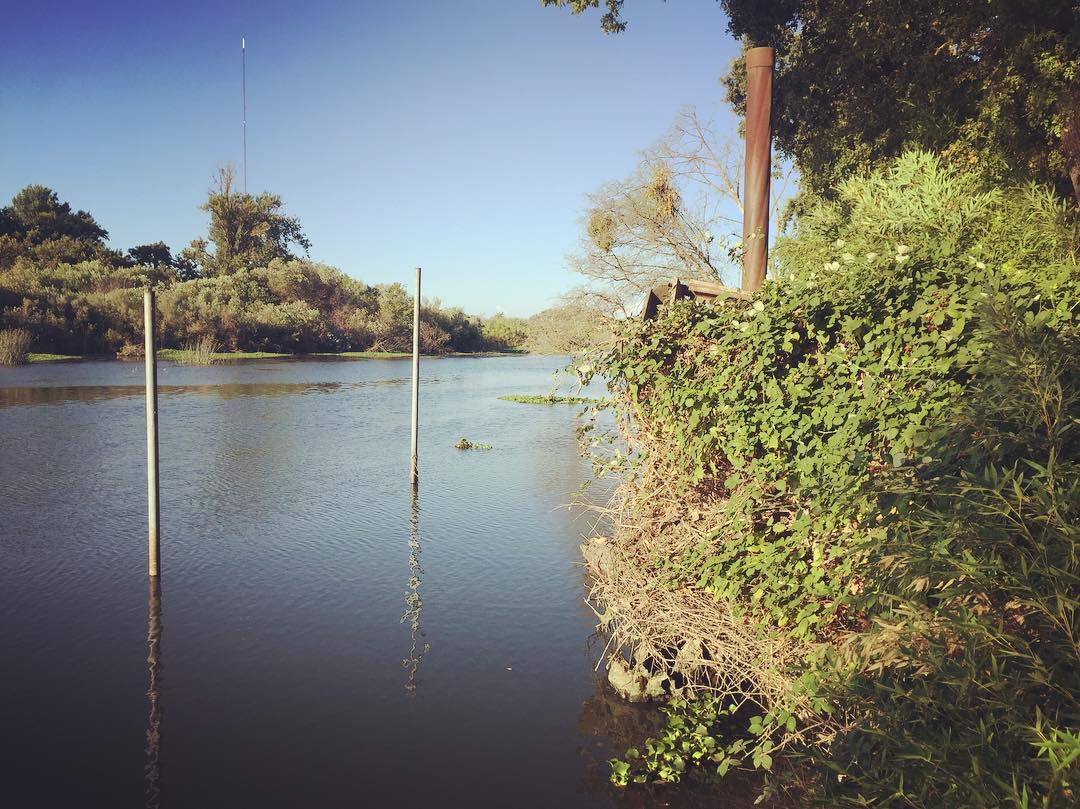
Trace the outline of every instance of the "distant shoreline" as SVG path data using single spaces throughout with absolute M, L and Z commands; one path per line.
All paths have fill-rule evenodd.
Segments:
M 314 359 L 318 358 L 395 360 L 411 358 L 411 352 L 383 352 L 361 351 L 300 353 L 252 352 L 237 351 L 233 352 L 215 352 L 211 358 L 217 362 L 236 362 L 248 360 L 283 359 Z M 29 353 L 28 363 L 100 361 L 118 359 L 115 355 L 103 354 L 71 355 L 46 353 Z M 453 352 L 442 354 L 421 354 L 427 358 L 458 357 L 472 357 L 476 358 L 520 356 L 546 356 L 523 351 L 486 351 L 484 352 Z M 158 359 L 164 361 L 177 361 L 183 353 L 183 349 L 160 349 L 157 353 Z M 131 358 L 123 361 L 139 361 L 139 358 Z

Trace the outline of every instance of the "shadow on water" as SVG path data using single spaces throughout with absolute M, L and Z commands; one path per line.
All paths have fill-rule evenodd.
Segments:
M 160 760 L 162 711 L 161 704 L 161 673 L 162 669 L 160 660 L 162 627 L 161 614 L 161 592 L 160 579 L 152 576 L 149 580 L 147 637 L 148 698 L 148 715 L 145 754 L 145 805 L 147 809 L 160 809 Z
M 409 553 L 409 575 L 404 599 L 405 609 L 401 618 L 401 624 L 408 622 L 410 626 L 410 648 L 408 656 L 402 660 L 402 666 L 409 672 L 404 690 L 411 695 L 416 693 L 419 684 L 418 672 L 421 661 L 430 648 L 421 625 L 423 603 L 420 593 L 423 571 L 420 562 L 419 502 L 417 488 L 413 485 L 411 493 L 410 531 L 408 543 Z
M 405 384 L 403 380 L 395 379 L 352 382 L 240 383 L 176 385 L 158 385 L 159 395 L 213 395 L 223 399 L 253 396 L 283 396 L 339 392 L 367 387 Z M 0 408 L 30 405 L 53 404 L 72 402 L 90 402 L 139 396 L 145 395 L 145 387 L 141 385 L 87 385 L 72 386 L 0 387 Z
M 633 704 L 620 697 L 602 677 L 597 677 L 595 693 L 584 701 L 578 720 L 578 729 L 583 745 L 580 752 L 585 765 L 583 775 L 578 784 L 579 792 L 596 800 L 599 804 L 611 802 L 620 809 L 650 809 L 669 806 L 681 809 L 712 809 L 718 805 L 728 809 L 751 809 L 756 806 L 765 809 L 780 809 L 786 805 L 774 799 L 756 804 L 762 781 L 752 772 L 732 771 L 723 780 L 690 774 L 679 785 L 659 784 L 635 785 L 619 788 L 611 784 L 609 759 L 623 757 L 629 748 L 642 748 L 646 739 L 657 736 L 664 730 L 665 721 L 655 704 Z

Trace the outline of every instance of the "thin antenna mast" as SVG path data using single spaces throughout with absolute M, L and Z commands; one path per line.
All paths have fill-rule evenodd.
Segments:
M 244 193 L 247 194 L 247 160 L 246 137 L 246 38 L 242 37 L 241 45 L 242 55 L 242 122 L 243 144 L 243 185 Z

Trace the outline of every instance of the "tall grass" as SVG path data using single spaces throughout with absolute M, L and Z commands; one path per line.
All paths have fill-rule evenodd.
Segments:
M 32 341 L 31 333 L 23 329 L 0 330 L 0 365 L 6 365 L 10 366 L 24 364 L 29 361 L 29 351 Z
M 178 364 L 191 365 L 213 365 L 217 360 L 216 354 L 218 353 L 219 347 L 213 338 L 207 335 L 197 339 L 186 342 L 180 351 L 176 353 L 175 360 Z

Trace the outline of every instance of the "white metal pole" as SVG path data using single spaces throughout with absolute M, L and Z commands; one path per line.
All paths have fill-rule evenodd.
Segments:
M 410 479 L 412 484 L 416 485 L 418 481 L 418 424 L 419 402 L 419 355 L 420 343 L 419 339 L 421 294 L 421 267 L 415 267 L 415 290 L 413 328 L 412 385 L 411 453 L 411 464 Z

